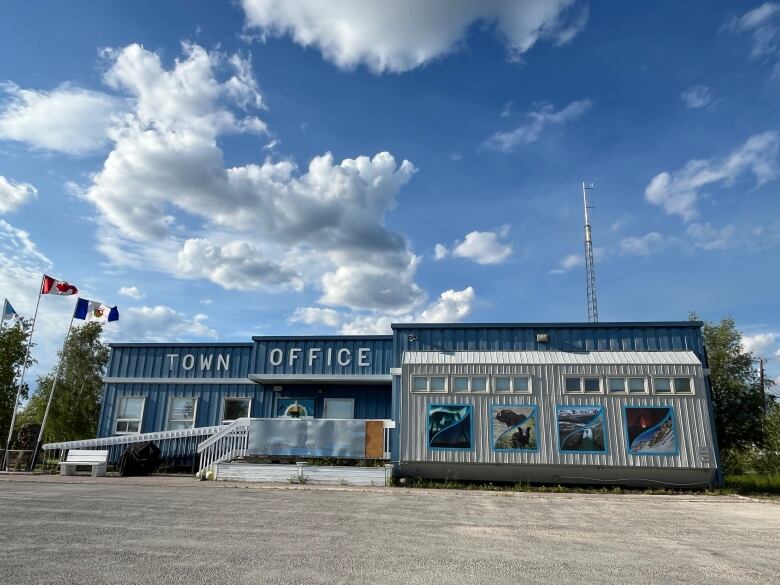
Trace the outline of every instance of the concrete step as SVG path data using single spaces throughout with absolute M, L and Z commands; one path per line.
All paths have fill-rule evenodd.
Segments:
M 236 463 L 221 463 L 216 466 L 215 480 L 227 481 L 330 484 L 337 485 L 375 485 L 384 486 L 390 478 L 391 467 L 320 466 L 312 465 L 258 464 Z

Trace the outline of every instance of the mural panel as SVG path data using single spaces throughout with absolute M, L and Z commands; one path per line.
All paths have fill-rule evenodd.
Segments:
M 594 405 L 568 405 L 557 407 L 559 451 L 564 452 L 595 453 L 606 453 L 605 425 L 603 407 Z
M 637 407 L 625 406 L 624 410 L 626 426 L 628 453 L 635 455 L 676 455 L 678 451 L 678 443 L 674 421 L 673 408 L 668 406 L 658 407 Z
M 538 440 L 536 406 L 532 405 L 509 405 L 493 404 L 490 409 L 491 419 L 491 438 L 492 448 L 497 451 L 538 451 Z
M 427 418 L 428 446 L 432 449 L 465 450 L 472 450 L 472 406 L 464 404 L 445 405 L 439 404 L 429 404 Z

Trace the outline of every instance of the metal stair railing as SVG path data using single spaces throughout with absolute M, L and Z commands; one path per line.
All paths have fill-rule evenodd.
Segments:
M 248 450 L 248 441 L 250 418 L 240 418 L 225 426 L 209 438 L 199 444 L 197 450 L 200 457 L 199 469 L 196 475 L 203 478 L 209 470 L 213 471 L 217 464 L 235 459 L 246 455 Z

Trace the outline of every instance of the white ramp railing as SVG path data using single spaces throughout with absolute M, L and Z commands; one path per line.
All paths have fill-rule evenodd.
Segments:
M 196 475 L 202 478 L 219 463 L 232 460 L 247 455 L 250 418 L 240 418 L 223 427 L 212 436 L 198 445 L 197 450 L 200 457 L 199 469 Z

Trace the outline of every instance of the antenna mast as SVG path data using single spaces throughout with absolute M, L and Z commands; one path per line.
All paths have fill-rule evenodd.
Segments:
M 586 279 L 586 289 L 588 309 L 588 322 L 594 323 L 598 322 L 598 307 L 596 291 L 596 280 L 592 241 L 591 227 L 589 221 L 589 215 L 588 210 L 592 208 L 588 204 L 587 191 L 594 189 L 594 184 L 582 182 L 582 189 L 584 208 L 585 253 Z

